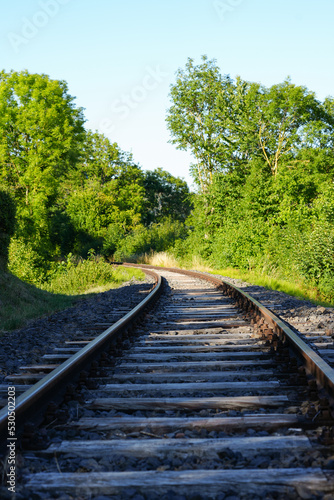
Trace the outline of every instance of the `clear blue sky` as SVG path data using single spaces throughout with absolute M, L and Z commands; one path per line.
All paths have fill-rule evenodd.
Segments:
M 334 68 L 333 62 L 334 46 L 333 22 L 334 18 L 334 0 L 328 0 L 139 0 L 15 0 L 1 3 L 0 67 L 6 71 L 26 69 L 31 72 L 46 73 L 52 78 L 67 80 L 69 93 L 77 98 L 76 103 L 85 108 L 86 127 L 103 132 L 124 150 L 133 152 L 134 160 L 145 169 L 160 167 L 191 182 L 188 170 L 192 157 L 187 153 L 181 152 L 168 142 L 169 136 L 165 123 L 166 110 L 169 106 L 169 87 L 175 80 L 175 71 L 184 66 L 189 56 L 199 62 L 202 54 L 216 59 L 223 73 L 268 85 L 281 82 L 289 74 L 294 83 L 304 85 L 316 92 L 319 99 L 333 94 Z

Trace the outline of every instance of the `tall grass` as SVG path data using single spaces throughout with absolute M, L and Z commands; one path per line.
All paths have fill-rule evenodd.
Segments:
M 178 221 L 165 220 L 164 222 L 153 224 L 149 227 L 139 226 L 135 228 L 132 232 L 127 235 L 120 241 L 114 254 L 114 259 L 117 260 L 132 262 L 136 262 L 146 254 L 149 254 L 153 252 L 163 253 L 174 245 L 176 241 L 185 237 L 186 235 L 186 230 L 184 225 Z
M 139 264 L 140 263 L 147 264 L 154 266 L 165 267 L 179 267 L 179 264 L 175 257 L 170 254 L 166 252 L 151 252 L 145 254 L 138 259 Z
M 194 269 L 200 271 L 209 272 L 212 268 L 204 259 L 199 256 L 194 255 L 190 258 L 176 258 L 172 253 L 168 252 L 150 252 L 141 257 L 138 261 L 139 262 L 147 264 L 154 266 L 165 267 L 175 267 L 187 269 Z
M 254 270 L 244 271 L 233 268 L 226 268 L 222 269 L 217 269 L 209 271 L 213 274 L 217 274 L 231 278 L 239 279 L 254 285 L 262 286 L 268 289 L 280 291 L 292 296 L 326 306 L 334 306 L 334 303 L 323 299 L 317 289 L 300 280 L 294 282 L 281 278 L 278 276 L 271 276 L 260 270 Z
M 4 272 L 0 270 L 0 332 L 11 330 L 24 326 L 30 320 L 72 306 L 77 299 L 75 298 L 60 294 L 55 295 L 40 289 L 33 285 L 24 282 L 12 274 Z
M 37 286 L 22 281 L 12 274 L 0 270 L 0 332 L 12 330 L 24 326 L 31 320 L 71 306 L 88 293 L 95 293 L 119 286 L 120 284 L 133 278 L 144 279 L 144 273 L 140 270 L 113 266 L 95 256 L 85 261 L 77 259 L 71 256 L 63 263 L 59 265 L 48 283 Z
M 81 259 L 77 260 L 71 257 L 67 259 L 67 262 L 57 270 L 49 282 L 42 285 L 43 289 L 53 293 L 59 293 L 69 295 L 85 294 L 117 287 L 122 283 L 132 278 L 143 279 L 144 273 L 138 269 L 123 268 L 118 266 L 112 266 L 103 259 L 99 257 L 92 256 L 86 260 Z
M 208 272 L 219 275 L 244 281 L 254 285 L 262 286 L 268 289 L 280 291 L 292 296 L 326 306 L 334 306 L 333 302 L 323 299 L 316 288 L 309 285 L 301 280 L 288 280 L 279 276 L 277 270 L 264 267 L 260 269 L 256 269 L 245 271 L 235 268 L 230 267 L 219 269 L 215 268 L 207 263 L 202 257 L 194 255 L 187 258 L 177 259 L 170 253 L 161 252 L 163 253 L 152 253 L 145 256 L 145 263 L 165 267 L 177 267 L 185 269 L 193 269 L 199 271 Z

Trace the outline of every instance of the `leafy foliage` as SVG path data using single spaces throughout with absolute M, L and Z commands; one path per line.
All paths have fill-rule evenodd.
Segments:
M 15 199 L 17 214 L 17 236 L 33 242 L 34 248 L 45 257 L 53 255 L 53 248 L 50 238 L 49 218 L 51 207 L 57 202 L 61 182 L 78 160 L 84 132 L 82 109 L 74 107 L 73 98 L 68 93 L 66 82 L 51 80 L 45 75 L 31 74 L 26 71 L 6 73 L 3 70 L 0 74 L 0 178 L 2 183 Z
M 144 212 L 142 220 L 145 225 L 161 222 L 166 219 L 178 220 L 184 222 L 190 214 L 192 206 L 192 202 L 187 184 L 181 178 L 176 178 L 167 172 L 162 170 L 160 167 L 153 171 L 146 171 L 144 177 L 143 186 L 145 191 L 144 204 Z
M 165 222 L 151 225 L 150 227 L 140 226 L 138 227 L 121 240 L 114 255 L 116 260 L 136 260 L 139 256 L 152 251 L 160 252 L 161 251 L 167 250 L 173 246 L 177 240 L 185 238 L 187 234 L 185 227 L 181 222 L 177 221 L 166 220 Z
M 16 214 L 16 210 L 15 205 L 10 195 L 6 192 L 0 190 L 0 268 L 6 269 L 8 258 L 8 248 L 10 241 L 10 237 L 14 234 L 15 226 Z
M 321 102 L 306 87 L 294 85 L 289 78 L 282 83 L 268 88 L 256 83 L 243 81 L 239 76 L 234 82 L 230 77 L 221 75 L 215 63 L 204 57 L 198 66 L 190 58 L 184 70 L 179 70 L 170 95 L 172 104 L 167 114 L 167 123 L 172 136 L 171 141 L 181 149 L 190 149 L 197 163 L 193 170 L 193 176 L 200 188 L 195 200 L 195 207 L 187 222 L 191 228 L 188 240 L 175 242 L 174 252 L 177 257 L 190 259 L 196 254 L 216 267 L 234 267 L 242 270 L 263 269 L 283 279 L 302 281 L 316 288 L 321 297 L 334 300 L 334 99 L 329 97 Z
M 118 285 L 123 282 L 132 278 L 142 279 L 144 275 L 141 270 L 121 268 L 109 265 L 104 259 L 95 256 L 92 250 L 86 260 L 76 258 L 69 253 L 66 260 L 62 261 L 54 271 L 51 279 L 48 283 L 43 285 L 44 289 L 50 292 L 57 293 L 62 293 L 66 295 L 75 295 L 88 292 L 92 289 L 107 287 L 111 288 Z
M 41 284 L 47 277 L 50 267 L 50 263 L 43 258 L 37 251 L 32 243 L 20 237 L 15 237 L 11 239 L 9 247 L 9 259 L 8 270 L 22 280 L 31 284 Z
M 65 255 L 73 253 L 86 258 L 91 248 L 110 258 L 123 243 L 124 238 L 154 223 L 162 223 L 167 219 L 184 221 L 190 211 L 191 205 L 188 188 L 185 182 L 160 169 L 153 172 L 144 172 L 134 162 L 131 154 L 123 151 L 104 135 L 84 129 L 83 109 L 75 107 L 74 98 L 68 94 L 67 82 L 52 80 L 46 75 L 32 74 L 27 71 L 7 73 L 3 70 L 0 74 L 0 179 L 6 193 L 0 193 L 0 236 L 2 240 L 2 259 L 6 260 L 10 236 L 14 234 L 13 207 L 10 203 L 10 198 L 14 200 L 16 215 L 15 235 L 9 248 L 9 269 L 23 280 L 37 284 L 50 281 L 54 275 L 55 263 Z
M 234 81 L 227 75 L 222 76 L 214 60 L 210 61 L 204 56 L 201 64 L 196 66 L 193 60 L 189 59 L 184 70 L 178 70 L 176 82 L 171 88 L 170 96 L 172 104 L 167 114 L 167 124 L 172 136 L 171 142 L 181 149 L 191 151 L 196 160 L 193 170 L 194 178 L 203 189 L 213 182 L 214 173 L 229 173 L 236 169 L 248 171 L 248 163 L 257 158 L 265 160 L 272 174 L 276 177 L 281 161 L 298 156 L 300 149 L 333 148 L 334 112 L 333 99 L 328 98 L 322 103 L 305 87 L 293 85 L 289 78 L 280 84 L 267 88 L 259 84 L 244 81 L 239 77 Z

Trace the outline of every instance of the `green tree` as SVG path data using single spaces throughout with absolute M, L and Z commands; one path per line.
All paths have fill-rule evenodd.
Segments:
M 40 250 L 48 253 L 51 249 L 49 229 L 49 210 L 57 199 L 61 182 L 79 159 L 84 130 L 83 125 L 84 121 L 82 110 L 74 106 L 74 98 L 69 95 L 66 83 L 62 81 L 52 80 L 46 75 L 31 74 L 26 71 L 5 73 L 3 70 L 0 74 L 0 180 L 12 194 L 17 206 L 18 234 L 26 238 L 34 239 Z
M 309 132 L 309 138 L 311 130 L 319 137 L 319 126 L 322 121 L 326 121 L 331 126 L 331 118 L 325 112 L 319 101 L 315 98 L 315 94 L 311 92 L 305 87 L 293 85 L 289 79 L 280 84 L 275 85 L 265 91 L 257 113 L 257 118 L 258 138 L 260 149 L 274 176 L 277 175 L 279 163 L 282 157 L 290 153 L 293 157 L 301 147 L 305 147 L 305 133 Z M 315 137 L 312 142 L 314 144 Z
M 144 211 L 142 219 L 145 225 L 161 222 L 165 219 L 178 220 L 184 222 L 189 215 L 192 207 L 191 196 L 186 182 L 179 177 L 175 177 L 160 168 L 158 168 L 153 171 L 145 171 L 143 185 L 145 190 L 144 205 Z
M 113 253 L 120 237 L 131 230 L 141 222 L 144 200 L 143 173 L 139 167 L 133 163 L 132 155 L 121 150 L 116 143 L 111 143 L 109 139 L 100 133 L 88 131 L 83 142 L 81 161 L 77 165 L 63 186 L 64 209 L 72 224 L 77 234 L 74 250 L 84 254 L 92 247 L 107 253 Z M 92 240 L 97 240 L 95 245 Z
M 107 183 L 123 175 L 125 171 L 134 165 L 132 154 L 121 150 L 117 143 L 112 143 L 107 137 L 102 134 L 90 130 L 86 131 L 82 142 L 81 161 L 76 165 L 76 169 L 72 173 L 70 180 L 70 189 L 74 184 L 79 188 L 85 186 L 87 181 L 94 182 L 101 188 Z M 139 167 L 134 167 L 139 171 Z
M 171 86 L 170 96 L 172 105 L 168 111 L 166 121 L 172 136 L 171 143 L 176 144 L 178 149 L 190 150 L 196 159 L 196 164 L 192 167 L 192 172 L 195 179 L 202 187 L 211 182 L 214 172 L 221 169 L 226 157 L 230 154 L 231 140 L 229 136 L 229 124 L 232 118 L 229 112 L 232 108 L 230 103 L 233 95 L 233 83 L 228 76 L 222 77 L 214 60 L 210 61 L 203 55 L 201 65 L 195 66 L 193 59 L 188 59 L 185 70 L 178 69 L 176 83 Z
M 197 167 L 192 171 L 194 178 L 201 186 L 202 190 L 212 183 L 214 174 L 219 172 L 226 173 L 238 169 L 242 178 L 242 172 L 249 173 L 249 162 L 257 158 L 265 159 L 273 176 L 276 176 L 281 163 L 288 158 L 295 158 L 303 148 L 333 148 L 334 126 L 334 99 L 328 98 L 322 103 L 316 99 L 315 94 L 305 87 L 293 85 L 289 79 L 280 84 L 267 88 L 259 84 L 244 81 L 239 77 L 234 81 L 227 75 L 222 76 L 214 61 L 210 61 L 204 56 L 201 64 L 195 66 L 193 60 L 189 59 L 184 70 L 178 70 L 176 82 L 171 88 L 170 97 L 173 104 L 168 111 L 166 121 L 172 137 L 171 141 L 180 149 L 191 151 L 197 161 Z

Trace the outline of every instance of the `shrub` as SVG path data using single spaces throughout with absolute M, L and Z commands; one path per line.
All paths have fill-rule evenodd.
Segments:
M 95 256 L 94 251 L 90 251 L 87 261 L 69 254 L 66 260 L 58 264 L 48 282 L 42 285 L 42 288 L 50 292 L 57 293 L 62 293 L 66 295 L 74 295 L 86 292 L 93 288 L 109 286 L 112 287 L 132 278 L 133 277 L 141 278 L 143 274 L 139 269 L 129 269 L 116 267 L 109 264 L 101 257 Z
M 227 220 L 223 228 L 216 232 L 213 242 L 211 246 L 212 254 L 209 260 L 212 265 L 219 267 L 237 267 L 243 269 L 247 269 L 250 267 L 262 257 L 265 244 L 268 233 L 268 226 L 262 219 L 246 218 L 237 222 Z
M 143 226 L 138 227 L 124 238 L 120 241 L 114 256 L 115 260 L 135 260 L 142 255 L 153 251 L 158 252 L 162 252 L 167 250 L 174 246 L 176 240 L 186 237 L 186 231 L 185 226 L 179 221 L 172 222 L 168 220 L 158 224 L 153 224 L 147 228 Z
M 317 221 L 313 228 L 308 234 L 304 245 L 300 253 L 300 258 L 299 267 L 303 275 L 311 282 L 317 285 L 321 282 L 328 282 L 329 277 L 334 277 L 334 227 L 330 224 L 326 222 Z
M 8 269 L 21 280 L 33 284 L 39 284 L 46 279 L 48 271 L 48 265 L 44 259 L 36 251 L 31 243 L 26 241 L 22 238 L 13 237 L 9 246 L 9 258 Z
M 105 257 L 109 257 L 114 254 L 122 238 L 124 238 L 124 229 L 121 224 L 117 223 L 109 225 L 105 235 L 104 236 L 103 246 L 101 252 Z
M 11 197 L 8 193 L 4 191 L 0 191 L 0 268 L 6 269 L 8 262 L 8 249 L 10 242 L 10 237 L 14 234 L 15 222 L 15 218 L 16 210 L 14 202 Z

